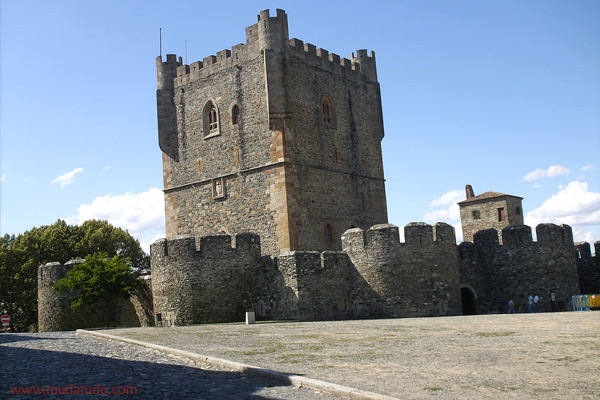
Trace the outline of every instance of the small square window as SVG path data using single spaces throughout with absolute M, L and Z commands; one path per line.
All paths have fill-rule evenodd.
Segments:
M 500 208 L 498 208 L 498 220 L 499 222 L 506 221 L 505 209 L 502 207 Z
M 473 210 L 472 213 L 472 218 L 475 219 L 480 219 L 480 211 L 478 210 Z

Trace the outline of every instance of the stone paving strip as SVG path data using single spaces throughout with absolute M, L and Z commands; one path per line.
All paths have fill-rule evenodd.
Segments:
M 538 314 L 493 315 L 406 319 L 318 322 L 260 323 L 252 325 L 238 324 L 221 324 L 172 327 L 116 329 L 101 331 L 108 334 L 199 354 L 203 357 L 229 360 L 285 374 L 320 380 L 369 392 L 405 399 L 600 399 L 600 311 Z
M 209 364 L 214 366 L 228 368 L 232 370 L 247 374 L 256 375 L 280 381 L 299 388 L 307 388 L 317 390 L 334 395 L 349 399 L 372 400 L 398 400 L 393 397 L 365 391 L 316 379 L 309 378 L 297 375 L 289 374 L 232 361 L 227 360 L 163 346 L 108 334 L 108 333 L 83 330 L 77 330 L 77 333 L 113 340 L 118 340 L 127 343 L 146 347 L 166 353 Z
M 0 399 L 84 399 L 99 398 L 159 400 L 250 399 L 277 399 L 332 400 L 338 397 L 254 375 L 247 375 L 226 367 L 220 367 L 188 358 L 183 358 L 136 345 L 68 332 L 49 332 L 51 333 L 0 334 Z M 32 390 L 42 391 L 46 394 L 37 394 Z M 97 395 L 105 391 L 109 394 Z

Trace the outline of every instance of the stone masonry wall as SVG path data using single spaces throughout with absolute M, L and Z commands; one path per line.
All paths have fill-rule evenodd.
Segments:
M 149 317 L 152 313 L 152 292 L 150 279 L 144 279 L 142 287 L 132 296 L 128 299 L 115 299 L 112 311 L 107 309 L 103 304 L 97 304 L 85 307 L 77 313 L 72 311 L 71 304 L 75 296 L 73 292 L 65 291 L 58 293 L 53 290 L 54 285 L 61 279 L 67 277 L 68 271 L 78 264 L 85 262 L 85 260 L 80 259 L 69 261 L 63 265 L 58 262 L 48 263 L 38 268 L 38 328 L 39 332 L 73 330 L 81 328 L 106 327 L 106 312 L 111 312 L 117 327 L 153 326 L 153 322 Z
M 297 300 L 298 320 L 331 320 L 365 318 L 384 317 L 381 305 L 382 301 L 368 285 L 352 263 L 346 253 L 334 251 L 317 252 L 309 251 L 295 251 L 282 254 L 278 257 L 279 269 L 287 276 L 295 276 L 295 285 L 291 286 Z
M 581 242 L 575 243 L 577 270 L 578 270 L 580 289 L 582 294 L 600 294 L 600 241 L 596 241 L 594 244 L 595 250 L 595 256 L 592 256 L 589 242 Z
M 261 236 L 263 256 L 298 249 L 340 249 L 340 233 L 350 227 L 367 227 L 387 220 L 380 141 L 383 137 L 383 122 L 374 55 L 361 50 L 346 59 L 296 39 L 289 40 L 286 13 L 279 9 L 273 17 L 265 10 L 258 15 L 259 22 L 246 28 L 246 43 L 237 45 L 186 66 L 174 55 L 157 58 L 157 95 L 159 142 L 163 155 L 167 239 L 185 236 L 201 236 L 218 233 L 255 232 Z M 203 109 L 210 100 L 217 108 L 218 132 L 207 135 Z M 335 124 L 321 124 L 320 108 L 323 95 L 328 95 L 334 103 Z M 241 115 L 238 125 L 232 122 L 232 108 L 238 106 Z M 216 195 L 216 184 L 224 187 L 224 195 Z
M 178 144 L 178 158 L 173 158 L 163 151 L 163 162 L 167 235 L 168 239 L 183 236 L 201 236 L 220 233 L 235 233 L 251 230 L 261 235 L 265 253 L 276 253 L 278 249 L 273 233 L 276 229 L 275 210 L 272 205 L 271 187 L 282 169 L 269 153 L 277 137 L 268 129 L 264 87 L 263 62 L 259 52 L 251 59 L 247 50 L 239 52 L 238 64 L 216 70 L 212 73 L 207 69 L 201 78 L 183 80 L 175 87 L 174 103 L 176 119 L 176 136 L 171 139 Z M 203 132 L 202 110 L 209 99 L 217 106 L 218 111 L 220 134 L 206 138 Z M 233 125 L 231 112 L 233 105 L 238 105 L 241 115 L 238 123 Z M 223 195 L 219 197 L 215 191 L 216 182 L 223 185 Z
M 288 99 L 290 116 L 287 124 L 290 159 L 294 164 L 298 188 L 292 209 L 297 226 L 300 248 L 314 250 L 341 249 L 340 237 L 345 230 L 354 227 L 367 228 L 375 224 L 387 222 L 386 203 L 381 150 L 380 144 L 384 134 L 379 85 L 376 79 L 374 53 L 369 58 L 364 50 L 360 51 L 361 57 L 354 57 L 341 65 L 340 57 L 293 38 L 287 50 L 286 67 L 286 91 L 291 94 Z M 322 121 L 321 101 L 325 95 L 333 102 L 333 122 L 328 124 Z M 365 70 L 360 68 L 364 58 Z M 326 227 L 331 231 L 331 235 L 325 233 Z
M 501 236 L 502 229 L 508 226 L 515 226 L 523 224 L 523 219 L 522 202 L 520 198 L 506 195 L 501 197 L 474 201 L 460 206 L 460 213 L 464 242 L 473 242 L 473 238 L 476 232 L 488 229 L 496 229 Z M 498 221 L 498 208 L 505 208 L 506 221 Z M 472 216 L 473 211 L 479 212 L 479 219 Z M 500 236 L 500 243 L 503 241 Z
M 358 228 L 346 231 L 342 238 L 343 249 L 349 256 L 353 264 L 369 286 L 376 293 L 381 304 L 380 313 L 388 317 L 414 317 L 425 316 L 458 315 L 461 311 L 459 275 L 454 229 L 449 225 L 440 222 L 433 226 L 422 223 L 412 223 L 404 227 L 406 242 L 401 244 L 397 227 L 390 224 L 376 225 L 365 232 Z
M 565 225 L 559 226 L 552 224 L 540 224 L 536 229 L 538 241 L 533 241 L 530 227 L 524 225 L 507 227 L 502 230 L 503 244 L 499 244 L 497 231 L 493 229 L 482 231 L 475 234 L 474 243 L 476 251 L 469 246 L 465 247 L 461 244 L 461 283 L 476 288 L 478 297 L 477 309 L 478 313 L 498 312 L 506 312 L 508 300 L 517 302 L 517 311 L 527 311 L 527 296 L 536 294 L 541 298 L 540 307 L 542 311 L 569 310 L 571 295 L 580 294 L 576 262 L 574 256 L 575 252 L 571 228 Z M 556 299 L 552 303 L 552 293 Z
M 197 241 L 192 237 L 169 240 L 162 239 L 151 245 L 152 282 L 155 313 L 160 313 L 165 323 L 180 325 L 213 322 L 226 322 L 243 321 L 246 311 L 253 309 L 257 298 L 257 284 L 261 254 L 260 241 L 258 235 L 247 233 L 238 233 L 235 237 L 235 247 L 232 247 L 232 238 L 228 235 L 208 236 L 202 237 Z

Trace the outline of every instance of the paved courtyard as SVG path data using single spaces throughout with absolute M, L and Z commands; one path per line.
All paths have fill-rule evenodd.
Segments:
M 405 399 L 600 399 L 600 312 L 467 316 L 434 318 L 322 322 L 259 323 L 255 325 L 223 324 L 179 327 L 117 329 L 104 331 L 111 334 L 299 375 Z

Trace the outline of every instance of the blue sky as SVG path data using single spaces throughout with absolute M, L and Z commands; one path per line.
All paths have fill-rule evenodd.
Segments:
M 472 184 L 476 193 L 495 191 L 524 197 L 526 222 L 535 226 L 539 222 L 569 223 L 574 229 L 576 240 L 600 241 L 600 1 L 464 1 L 346 1 L 342 2 L 288 1 L 201 2 L 197 1 L 0 1 L 1 48 L 0 67 L 0 232 L 16 234 L 63 218 L 74 224 L 90 218 L 102 218 L 131 231 L 145 246 L 164 233 L 161 154 L 157 143 L 155 58 L 159 53 L 159 27 L 162 31 L 162 53 L 177 53 L 190 63 L 245 41 L 245 27 L 255 23 L 259 10 L 281 8 L 287 11 L 290 35 L 345 57 L 361 48 L 375 51 L 383 101 L 385 135 L 383 146 L 389 221 L 400 226 L 415 221 L 459 223 L 456 201 L 464 200 L 464 184 Z

